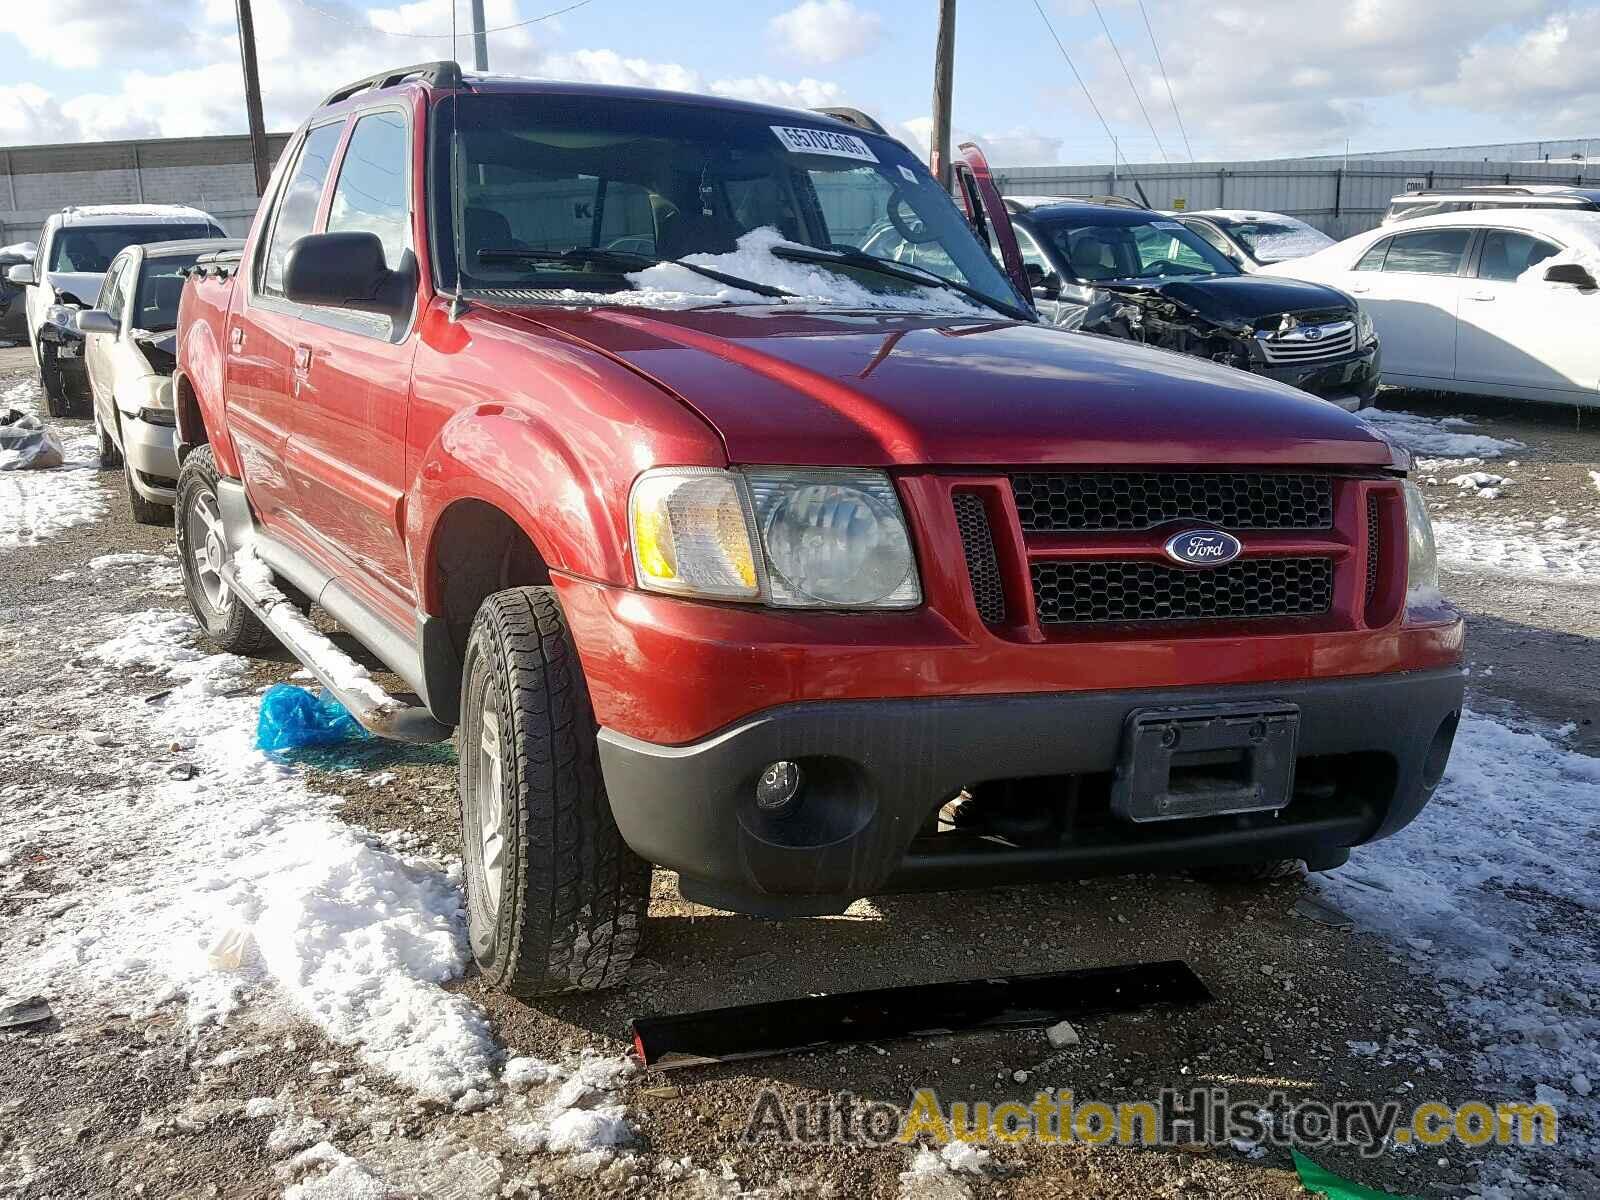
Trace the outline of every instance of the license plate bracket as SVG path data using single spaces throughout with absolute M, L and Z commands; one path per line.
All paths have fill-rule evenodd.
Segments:
M 1126 718 L 1123 742 L 1111 796 L 1111 810 L 1118 818 L 1139 824 L 1234 814 L 1278 811 L 1292 798 L 1300 713 L 1297 704 L 1253 702 L 1135 710 Z

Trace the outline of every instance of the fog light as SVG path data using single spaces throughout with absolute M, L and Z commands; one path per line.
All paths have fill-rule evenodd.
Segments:
M 799 764 L 791 761 L 778 761 L 770 764 L 765 768 L 756 785 L 755 798 L 758 809 L 770 813 L 779 813 L 787 810 L 797 804 L 803 784 L 803 774 Z

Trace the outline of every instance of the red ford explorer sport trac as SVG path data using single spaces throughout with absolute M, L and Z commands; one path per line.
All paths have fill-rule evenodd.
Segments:
M 802 112 L 686 94 L 467 75 L 440 62 L 342 87 L 292 137 L 243 249 L 206 258 L 186 285 L 180 322 L 178 539 L 191 605 L 214 643 L 242 653 L 282 640 L 373 733 L 415 741 L 457 738 L 471 943 L 486 977 L 521 994 L 612 985 L 622 978 L 641 933 L 652 863 L 676 872 L 686 899 L 772 917 L 837 912 L 861 896 L 1160 868 L 1259 878 L 1295 861 L 1323 871 L 1413 820 L 1443 774 L 1463 697 L 1462 619 L 1439 595 L 1430 524 L 1404 455 L 1359 419 L 1291 388 L 1197 359 L 1038 324 L 1002 203 L 975 149 L 958 166 L 958 204 L 907 148 L 855 111 Z M 372 677 L 306 621 L 314 602 L 397 677 Z

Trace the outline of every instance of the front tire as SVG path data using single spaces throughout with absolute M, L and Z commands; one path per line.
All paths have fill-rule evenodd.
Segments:
M 134 469 L 131 463 L 123 462 L 124 480 L 132 517 L 136 523 L 155 526 L 172 525 L 174 521 L 174 511 L 173 507 L 145 498 L 137 489 L 134 478 Z
M 40 385 L 44 395 L 46 414 L 55 418 L 68 418 L 78 415 L 73 411 L 75 406 L 68 392 L 55 347 L 41 343 L 39 350 L 39 373 Z
M 179 475 L 175 509 L 176 541 L 187 597 L 192 611 L 207 637 L 223 651 L 252 656 L 275 640 L 267 629 L 224 583 L 220 569 L 230 558 L 217 499 L 218 474 L 210 445 L 194 449 L 184 461 Z
M 98 444 L 98 465 L 104 469 L 111 469 L 122 465 L 123 459 L 122 453 L 100 418 L 97 406 L 94 415 L 94 421 Z
M 498 989 L 521 996 L 610 987 L 621 982 L 634 955 L 648 905 L 650 868 L 627 847 L 615 825 L 599 767 L 596 724 L 577 653 L 555 595 L 549 588 L 518 588 L 489 596 L 474 620 L 464 662 L 458 746 L 459 777 L 471 947 L 486 979 Z

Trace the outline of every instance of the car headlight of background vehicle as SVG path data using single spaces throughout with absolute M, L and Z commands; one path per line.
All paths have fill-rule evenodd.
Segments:
M 920 586 L 906 524 L 892 483 L 881 471 L 833 469 L 754 469 L 742 472 L 711 469 L 670 468 L 646 472 L 636 482 L 630 502 L 630 530 L 640 585 L 648 589 L 719 599 L 759 601 L 778 607 L 823 608 L 910 608 L 921 603 Z
M 1408 568 L 1407 591 L 1408 601 L 1436 601 L 1440 599 L 1437 552 L 1431 523 L 1422 491 L 1414 482 L 1408 480 L 1403 485 L 1407 523 L 1408 543 Z
M 1378 340 L 1375 325 L 1369 313 L 1364 309 L 1358 308 L 1357 319 L 1358 342 L 1363 347 L 1370 346 Z

